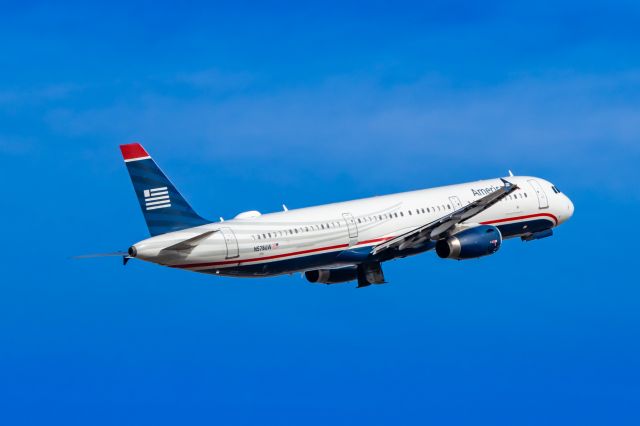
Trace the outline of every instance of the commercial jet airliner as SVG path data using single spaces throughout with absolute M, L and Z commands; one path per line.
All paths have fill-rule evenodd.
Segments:
M 501 247 L 503 239 L 519 237 L 522 241 L 531 241 L 551 236 L 555 227 L 568 220 L 575 210 L 570 199 L 548 181 L 535 177 L 510 175 L 506 177 L 298 209 L 265 214 L 255 211 L 242 212 L 230 220 L 210 221 L 197 214 L 140 144 L 132 143 L 120 147 L 151 237 L 133 245 L 122 255 L 125 263 L 134 258 L 173 268 L 233 277 L 264 277 L 301 272 L 309 282 L 329 284 L 356 281 L 358 287 L 385 283 L 382 262 L 434 250 L 440 258 L 463 260 L 494 254 Z

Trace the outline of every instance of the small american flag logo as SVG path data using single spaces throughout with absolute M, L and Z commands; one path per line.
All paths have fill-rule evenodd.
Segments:
M 170 197 L 169 196 L 167 187 L 158 187 L 160 188 L 145 189 L 144 192 L 145 206 L 147 211 L 152 210 L 171 207 Z

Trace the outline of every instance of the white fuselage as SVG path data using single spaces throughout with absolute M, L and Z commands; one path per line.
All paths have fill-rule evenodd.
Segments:
M 168 266 L 201 272 L 248 277 L 290 273 L 319 268 L 329 268 L 353 264 L 370 253 L 371 247 L 440 218 L 486 195 L 502 186 L 499 178 L 388 195 L 267 214 L 246 212 L 233 219 L 152 237 L 136 244 L 137 258 Z M 520 236 L 557 226 L 573 215 L 573 205 L 568 197 L 558 191 L 548 181 L 539 178 L 519 176 L 507 178 L 519 188 L 501 201 L 469 220 L 468 224 L 491 224 L 499 228 L 504 238 Z M 216 231 L 190 250 L 174 251 L 161 251 L 167 247 L 212 230 Z M 427 243 L 421 248 L 398 253 L 395 257 L 402 257 L 433 249 L 433 244 Z

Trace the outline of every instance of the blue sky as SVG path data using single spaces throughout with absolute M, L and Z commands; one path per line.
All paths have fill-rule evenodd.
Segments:
M 0 300 L 0 409 L 8 424 L 124 424 L 188 422 L 198 424 L 638 424 L 640 396 L 640 292 L 635 278 L 640 147 L 640 10 L 634 2 L 539 2 L 535 4 L 443 2 L 347 4 L 343 2 L 158 5 L 154 2 L 65 3 L 5 4 L 0 20 L 0 172 L 3 181 L 2 296 Z M 533 243 L 507 242 L 496 255 L 476 261 L 450 262 L 428 254 L 384 265 L 389 285 L 357 290 L 352 286 L 313 286 L 296 276 L 259 280 L 231 280 L 175 271 L 133 261 L 124 269 L 116 259 L 70 260 L 71 255 L 121 249 L 148 236 L 117 147 L 132 140 L 140 140 L 204 217 L 230 217 L 245 210 L 275 211 L 285 202 L 290 208 L 503 175 L 508 171 L 548 177 L 574 200 L 577 214 L 551 238 Z

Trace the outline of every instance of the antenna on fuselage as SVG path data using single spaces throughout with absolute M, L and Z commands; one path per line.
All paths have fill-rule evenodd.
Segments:
M 289 210 L 288 209 L 286 205 L 284 204 L 282 204 L 282 207 L 285 212 Z
M 513 173 L 509 168 L 508 172 L 510 177 L 512 177 L 515 175 Z
M 224 222 L 224 218 L 222 217 L 220 217 L 220 222 Z

